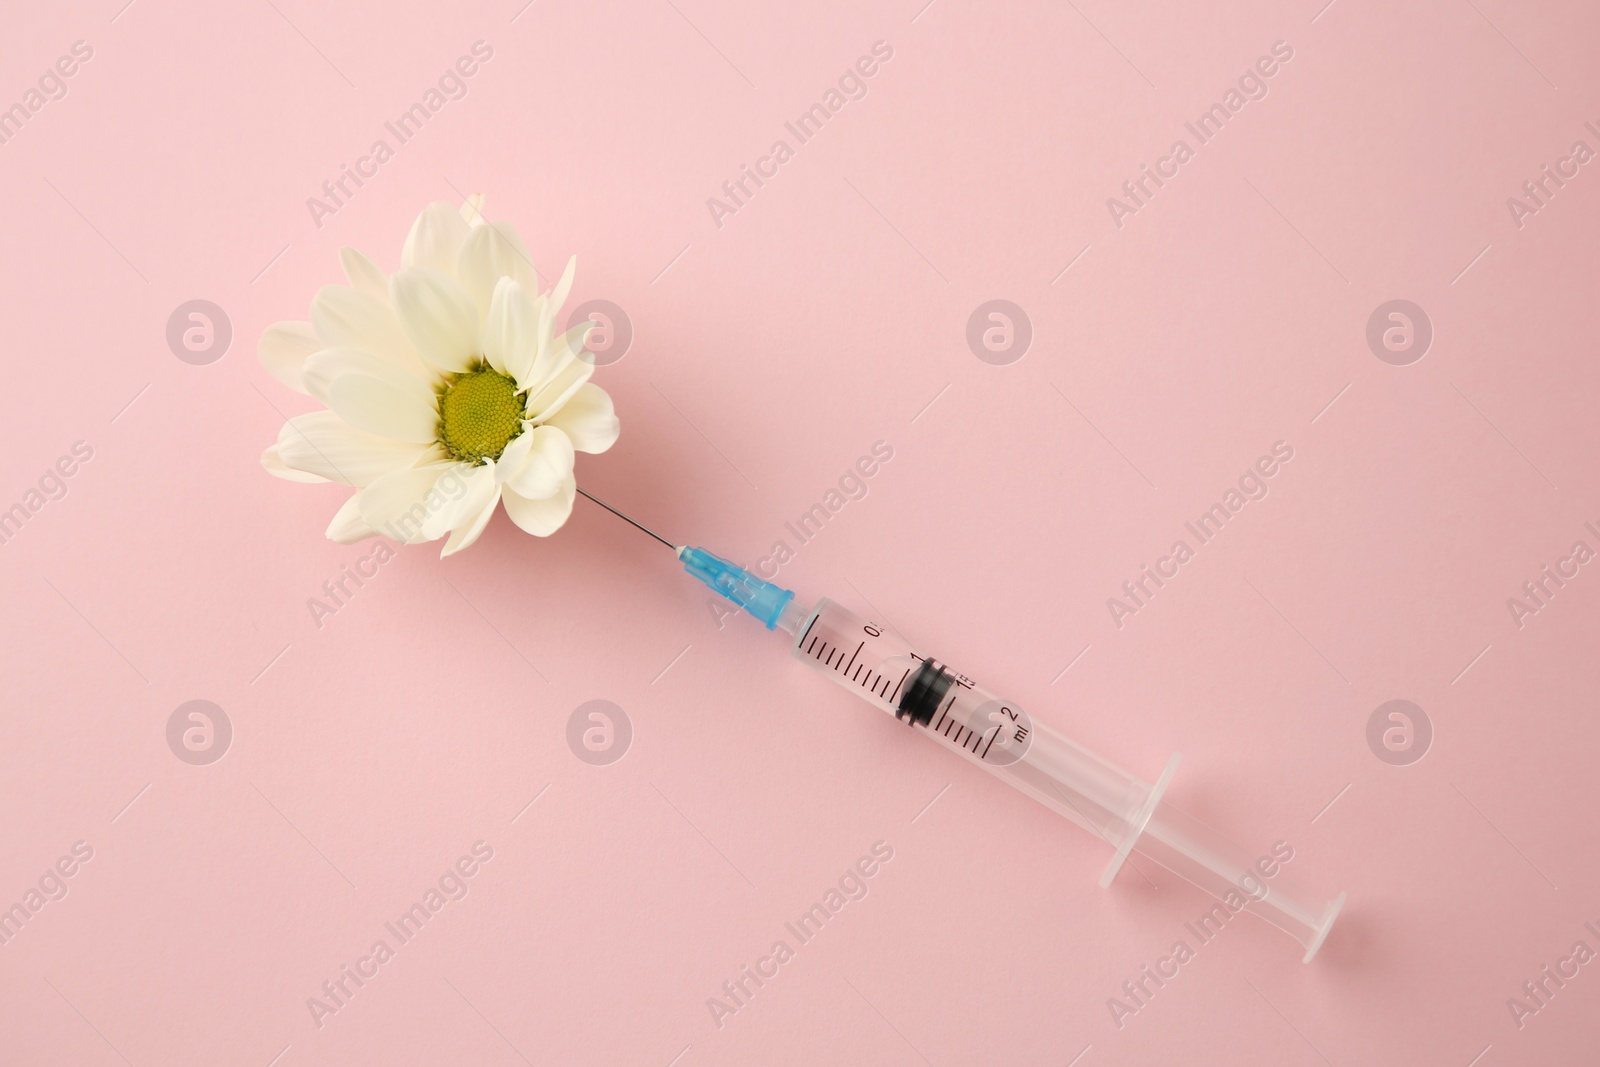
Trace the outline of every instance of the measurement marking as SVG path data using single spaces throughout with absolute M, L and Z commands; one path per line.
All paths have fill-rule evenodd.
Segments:
M 910 421 L 913 423 L 933 405 L 950 387 L 952 383 L 948 383 L 943 388 L 914 415 Z
M 804 641 L 814 627 L 817 621 L 820 617 L 820 614 L 813 616 L 808 625 L 804 633 L 801 635 L 798 643 Z
M 649 284 L 653 285 L 657 281 L 692 247 L 692 243 L 685 245 L 683 249 L 661 270 Z
M 133 799 L 128 802 L 110 821 L 114 823 L 149 789 L 151 783 L 147 783 L 147 785 L 138 792 Z
M 292 647 L 292 643 L 285 645 L 283 649 L 264 667 L 258 673 L 248 684 L 253 685 L 281 658 Z
M 293 246 L 286 244 L 272 259 L 268 264 L 261 269 L 249 284 L 253 285 L 257 281 Z
M 806 648 L 807 655 L 811 653 L 819 638 L 814 637 Z
M 1052 286 L 1074 266 L 1090 248 L 1091 244 L 1086 244 L 1084 247 L 1050 283 Z
M 936 732 L 938 729 L 940 724 L 943 723 L 949 711 L 946 710 L 941 712 L 939 719 L 930 726 L 929 729 Z
M 1559 891 L 1559 887 L 1534 864 L 1521 849 L 1516 846 L 1484 813 L 1451 782 L 1452 788 L 1492 827 L 1521 858 L 1553 888 Z
M 1492 248 L 1492 243 L 1485 246 L 1485 247 L 1450 283 L 1453 286 Z
M 1492 647 L 1492 643 L 1486 645 L 1463 669 L 1450 683 L 1452 685 L 1456 684 L 1487 651 Z
M 512 818 L 511 822 L 514 823 L 549 789 L 551 783 L 547 783 L 547 785 L 540 790 L 539 793 L 520 809 L 518 813 Z
M 1338 392 L 1339 393 L 1323 407 L 1311 421 L 1311 424 L 1315 424 L 1344 394 L 1353 384 L 1353 380 Z
M 1065 1066 L 1067 1067 L 1074 1067 L 1092 1047 L 1092 1044 L 1084 1046 L 1086 1047 Z
M 1064 667 L 1050 683 L 1052 686 L 1057 681 L 1089 651 L 1093 644 L 1087 644 L 1070 663 Z
M 998 736 L 1001 728 L 999 724 L 994 727 L 994 732 L 990 737 L 988 744 L 984 748 L 983 752 L 979 759 L 986 758 L 988 752 L 994 741 Z
M 650 683 L 652 686 L 657 682 L 689 651 L 693 644 L 686 646 Z
M 864 646 L 864 640 L 858 645 L 858 649 L 851 655 L 850 663 L 846 665 L 845 669 L 848 670 L 851 664 L 854 664 L 857 657 L 858 657 L 859 653 Z
M 1469 1063 L 1465 1067 L 1474 1067 L 1492 1047 L 1492 1044 L 1489 1044 Z
M 894 691 L 889 698 L 890 702 L 893 703 L 899 695 L 901 687 L 909 676 L 910 668 L 908 667 L 904 673 L 901 680 L 897 683 Z
M 110 1042 L 94 1023 L 87 1018 L 48 978 L 44 977 L 46 982 L 72 1009 L 113 1051 L 126 1063 L 131 1064 L 115 1045 Z
M 911 822 L 914 823 L 934 805 L 944 794 L 950 788 L 952 783 L 947 783 L 934 798 L 933 798 L 912 818 Z
M 1325 805 L 1311 821 L 1313 824 L 1346 793 L 1353 783 L 1352 781 L 1346 785 L 1336 796 Z
M 137 394 L 114 415 L 110 421 L 113 423 L 125 413 L 132 405 L 136 401 L 151 387 L 149 382 Z

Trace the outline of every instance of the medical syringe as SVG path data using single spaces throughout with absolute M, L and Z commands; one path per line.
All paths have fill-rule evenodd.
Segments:
M 1112 764 L 936 659 L 921 655 L 885 628 L 825 598 L 809 609 L 796 601 L 794 594 L 700 548 L 675 545 L 581 489 L 582 494 L 672 549 L 689 573 L 772 630 L 792 635 L 791 654 L 863 699 L 1104 840 L 1114 852 L 1098 883 L 1107 888 L 1131 853 L 1137 851 L 1215 897 L 1231 910 L 1252 912 L 1295 937 L 1305 947 L 1304 962 L 1309 962 L 1324 942 L 1344 902 L 1344 892 L 1330 900 L 1306 891 L 1280 870 L 1263 870 L 1258 857 L 1162 799 L 1180 758 L 1174 753 L 1155 782 L 1150 784 Z

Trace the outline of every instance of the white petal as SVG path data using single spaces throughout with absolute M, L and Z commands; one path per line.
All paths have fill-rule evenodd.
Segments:
M 620 420 L 615 416 L 613 401 L 602 388 L 590 382 L 584 384 L 553 414 L 547 417 L 544 426 L 562 429 L 577 450 L 593 454 L 604 452 L 614 444 L 620 433 Z
M 388 298 L 387 276 L 369 257 L 352 247 L 345 247 L 340 250 L 341 264 L 352 287 L 383 300 Z
M 417 218 L 403 247 L 401 262 L 403 267 L 427 267 L 450 274 L 454 272 L 463 242 L 467 236 L 469 227 L 460 210 L 447 202 L 437 201 L 429 204 Z
M 325 532 L 329 539 L 342 544 L 351 544 L 377 535 L 378 531 L 369 526 L 359 512 L 359 491 L 349 498 L 336 513 Z
M 509 516 L 523 530 L 536 536 L 549 536 L 562 526 L 570 515 L 576 492 L 576 480 L 569 477 L 556 494 L 547 498 L 535 500 L 525 499 L 509 489 L 502 492 L 502 501 Z
M 497 222 L 472 229 L 463 245 L 456 273 L 459 280 L 474 300 L 481 317 L 487 317 L 498 280 L 502 277 L 514 278 L 528 294 L 538 293 L 539 280 L 525 246 L 514 228 L 507 222 Z
M 425 518 L 422 527 L 423 536 L 431 541 L 449 532 L 474 525 L 484 510 L 491 508 L 498 499 L 499 493 L 493 460 L 481 465 L 457 471 L 454 477 L 443 479 L 434 487 L 443 502 Z
M 475 304 L 453 277 L 430 268 L 410 267 L 397 273 L 390 282 L 394 307 L 402 328 L 425 360 L 440 371 L 458 373 L 465 371 L 480 353 L 479 318 Z
M 498 282 L 482 332 L 483 354 L 493 368 L 512 377 L 521 385 L 526 382 L 537 353 L 538 343 L 539 311 L 525 288 L 512 278 L 503 277 Z
M 278 446 L 274 445 L 265 450 L 261 457 L 262 466 L 270 473 L 285 480 L 306 483 L 326 483 L 329 479 L 316 474 L 289 467 L 282 458 Z
M 291 418 L 281 429 L 277 446 L 267 451 L 288 469 L 315 476 L 319 480 L 327 480 L 355 486 L 365 486 L 389 471 L 412 464 L 429 451 L 426 447 L 376 436 L 350 426 L 331 411 L 318 411 Z M 273 469 L 265 454 L 262 463 Z
M 475 543 L 493 516 L 502 497 L 501 487 L 494 485 L 492 496 L 473 523 L 454 529 L 441 552 L 441 558 L 451 555 Z
M 526 407 L 527 419 L 540 423 L 553 416 L 564 406 L 591 377 L 595 369 L 593 364 L 566 353 L 559 369 L 538 389 L 530 392 Z
M 397 359 L 414 358 L 412 346 L 405 336 L 388 301 L 359 289 L 341 286 L 327 286 L 320 289 L 312 303 L 312 321 L 324 347 L 347 346 L 391 356 Z
M 539 426 L 525 431 L 508 445 L 501 458 L 497 477 L 507 488 L 528 499 L 543 499 L 555 494 L 572 475 L 575 457 L 573 443 L 562 430 L 546 426 Z
M 460 212 L 464 220 L 472 227 L 478 227 L 487 224 L 482 210 L 486 195 L 482 193 L 476 193 L 468 196 L 461 206 Z
M 287 321 L 273 324 L 264 330 L 258 343 L 258 357 L 265 368 L 283 384 L 301 393 L 309 392 L 302 381 L 303 365 L 309 355 L 322 348 L 323 344 L 311 323 L 300 321 Z
M 569 260 L 564 269 L 562 276 L 548 295 L 553 314 L 559 311 L 571 289 L 575 275 L 577 257 L 575 253 Z
M 314 397 L 331 406 L 329 392 L 332 382 L 342 375 L 356 373 L 378 378 L 430 406 L 438 404 L 431 382 L 425 381 L 406 368 L 397 366 L 392 359 L 359 349 L 344 347 L 334 347 L 317 352 L 305 362 L 303 377 L 307 391 Z M 408 361 L 417 372 L 423 368 L 414 361 Z
M 423 524 L 431 514 L 446 504 L 447 498 L 435 486 L 448 478 L 453 485 L 460 485 L 465 465 L 450 463 L 406 468 L 393 471 L 376 480 L 358 495 L 360 513 L 364 520 L 383 535 L 405 544 L 420 543 L 429 539 L 423 535 Z
M 328 389 L 330 408 L 353 427 L 384 437 L 426 446 L 438 437 L 439 414 L 436 406 L 419 398 L 413 393 L 367 374 L 345 373 L 336 378 Z

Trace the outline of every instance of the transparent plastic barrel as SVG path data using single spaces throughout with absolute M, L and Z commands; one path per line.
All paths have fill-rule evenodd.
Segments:
M 943 746 L 982 767 L 1103 840 L 1114 853 L 1099 882 L 1107 887 L 1132 850 L 1144 855 L 1235 909 L 1253 912 L 1301 941 L 1308 962 L 1323 942 L 1345 898 L 1323 899 L 1300 887 L 1279 870 L 1265 878 L 1257 857 L 1161 799 L 1179 759 L 1175 754 L 1154 783 L 1144 781 L 1029 716 L 1025 710 L 930 657 L 924 657 L 884 629 L 825 598 L 795 628 L 794 655 L 834 681 Z

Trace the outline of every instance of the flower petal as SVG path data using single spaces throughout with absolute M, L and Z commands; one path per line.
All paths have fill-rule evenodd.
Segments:
M 540 426 L 526 430 L 508 445 L 501 457 L 497 477 L 507 488 L 528 499 L 544 499 L 556 493 L 573 472 L 575 456 L 573 443 L 563 431 L 554 427 Z
M 492 508 L 498 500 L 499 492 L 493 460 L 467 469 L 464 475 L 457 471 L 457 477 L 449 479 L 448 487 L 443 478 L 435 489 L 443 501 L 431 511 L 422 523 L 422 534 L 431 541 L 453 531 L 476 524 L 484 511 Z
M 549 536 L 562 526 L 570 515 L 576 492 L 576 479 L 569 477 L 554 495 L 543 499 L 529 500 L 506 488 L 502 494 L 502 501 L 509 516 L 524 531 L 537 536 Z
M 377 535 L 378 531 L 369 526 L 359 511 L 359 491 L 347 500 L 335 514 L 326 531 L 326 535 L 329 539 L 342 544 L 351 544 Z
M 273 445 L 264 451 L 260 460 L 264 468 L 270 473 L 285 480 L 304 483 L 324 483 L 330 480 L 317 474 L 299 470 L 288 466 L 281 456 L 278 445 Z
M 408 358 L 415 359 L 412 346 L 402 331 L 394 313 L 387 301 L 362 290 L 343 286 L 324 286 L 312 301 L 312 321 L 324 347 L 347 346 L 394 357 L 398 361 Z
M 525 288 L 513 278 L 503 276 L 496 285 L 494 294 L 482 331 L 483 355 L 494 369 L 510 375 L 520 386 L 526 383 L 538 349 L 539 310 Z
M 282 428 L 277 445 L 263 456 L 263 465 L 278 474 L 268 456 L 290 470 L 351 486 L 365 486 L 396 468 L 408 467 L 429 452 L 426 447 L 374 435 L 350 426 L 331 411 L 317 411 L 291 418 Z
M 372 375 L 361 373 L 345 373 L 334 379 L 328 390 L 328 402 L 332 410 L 353 427 L 390 439 L 424 445 L 432 443 L 438 436 L 439 414 L 436 406 L 413 393 Z
M 463 244 L 456 272 L 457 277 L 476 303 L 480 316 L 487 317 L 498 280 L 503 277 L 510 277 L 517 281 L 528 294 L 539 292 L 539 279 L 525 246 L 514 228 L 507 222 L 496 222 L 471 229 Z
M 478 227 L 486 224 L 486 220 L 482 212 L 485 197 L 484 193 L 476 193 L 468 196 L 461 206 L 460 212 L 464 220 L 472 227 Z
M 333 381 L 343 375 L 355 373 L 377 378 L 407 393 L 427 405 L 436 406 L 437 400 L 431 384 L 405 368 L 397 367 L 393 360 L 364 350 L 346 347 L 335 347 L 321 350 L 306 360 L 303 377 L 307 391 L 314 397 L 331 406 L 329 391 Z M 414 361 L 408 361 L 420 373 L 422 366 Z
M 528 420 L 540 423 L 553 416 L 564 406 L 591 377 L 595 369 L 594 364 L 565 352 L 558 370 L 539 388 L 530 392 L 525 409 Z
M 394 275 L 390 283 L 395 312 L 406 335 L 429 364 L 443 372 L 456 373 L 465 372 L 480 353 L 479 318 L 474 301 L 454 278 L 437 270 L 423 267 L 408 267 Z
M 324 346 L 311 323 L 300 321 L 286 321 L 273 324 L 264 330 L 258 342 L 258 357 L 263 366 L 278 380 L 295 391 L 307 393 L 302 377 L 302 370 L 307 357 Z
M 572 442 L 574 449 L 592 454 L 604 452 L 614 444 L 620 433 L 620 420 L 615 416 L 613 401 L 602 388 L 587 381 L 567 399 L 556 412 L 548 416 L 542 428 L 559 428 Z
M 469 227 L 460 210 L 445 201 L 436 201 L 429 204 L 417 218 L 406 240 L 401 257 L 402 267 L 427 267 L 449 274 L 455 271 L 463 241 L 467 236 Z
M 386 300 L 388 292 L 387 277 L 384 273 L 369 257 L 352 247 L 345 247 L 340 250 L 341 264 L 352 287 L 369 294 L 381 300 Z
M 426 519 L 446 503 L 446 498 L 435 487 L 445 476 L 453 476 L 459 481 L 459 471 L 466 469 L 464 464 L 448 463 L 406 468 L 392 471 L 367 486 L 357 497 L 362 518 L 383 535 L 404 544 L 417 544 L 429 539 L 423 535 L 423 525 Z
M 577 257 L 575 253 L 569 259 L 560 278 L 548 295 L 553 314 L 558 313 L 571 289 L 574 280 Z
M 459 527 L 452 532 L 440 554 L 444 558 L 470 546 L 477 540 L 493 516 L 502 498 L 501 488 L 495 484 L 491 497 L 476 519 L 470 524 Z

